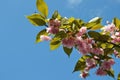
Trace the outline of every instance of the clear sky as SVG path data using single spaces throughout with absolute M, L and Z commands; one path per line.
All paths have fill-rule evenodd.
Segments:
M 25 16 L 33 13 L 38 10 L 36 10 L 36 0 L 1 0 L 0 3 L 0 80 L 82 80 L 79 76 L 79 72 L 72 73 L 74 67 L 76 63 L 80 56 L 80 55 L 75 49 L 73 52 L 70 58 L 65 54 L 64 53 L 61 47 L 58 49 L 54 51 L 50 51 L 49 46 L 49 42 L 44 42 L 39 44 L 35 44 L 35 40 L 36 34 L 42 29 L 46 27 L 35 27 L 29 23 Z M 50 17 L 54 10 L 58 10 L 61 15 L 64 16 L 69 17 L 74 16 L 72 17 L 80 18 L 86 21 L 87 21 L 96 16 L 102 17 L 103 18 L 103 24 L 107 20 L 111 21 L 112 18 L 117 17 L 120 19 L 120 0 L 45 0 L 49 7 L 49 17 Z M 93 69 L 90 76 L 85 80 L 115 80 L 111 78 L 107 76 L 107 77 L 96 77 Z M 114 67 L 116 74 L 120 71 L 119 65 L 120 67 L 119 59 Z

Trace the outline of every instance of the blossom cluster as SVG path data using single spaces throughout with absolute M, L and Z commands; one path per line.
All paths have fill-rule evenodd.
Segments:
M 108 75 L 114 78 L 114 71 L 112 68 L 112 67 L 115 63 L 113 56 L 117 57 L 115 58 L 120 58 L 120 21 L 118 18 L 114 18 L 112 22 L 113 23 L 111 23 L 107 21 L 107 25 L 103 26 L 101 23 L 102 18 L 96 17 L 92 19 L 88 22 L 84 22 L 84 21 L 80 19 L 76 19 L 73 17 L 69 18 L 63 17 L 57 12 L 59 11 L 55 11 L 50 19 L 47 18 L 48 14 L 48 7 L 44 0 L 36 0 L 36 4 L 37 8 L 40 13 L 36 13 L 29 16 L 27 16 L 27 17 L 32 24 L 36 26 L 46 26 L 46 29 L 41 30 L 37 35 L 36 40 L 37 43 L 43 41 L 50 41 L 50 49 L 53 50 L 57 49 L 61 44 L 63 47 L 64 52 L 65 52 L 69 57 L 74 47 L 77 50 L 81 56 L 75 66 L 74 71 L 79 71 L 81 72 L 80 76 L 83 78 L 85 78 L 89 75 L 89 71 L 94 68 L 97 68 L 96 72 L 95 70 L 96 75 L 105 76 L 103 75 Z M 120 72 L 118 75 L 118 80 L 120 80 Z
M 76 35 L 73 35 L 67 34 L 67 31 L 68 30 L 60 29 L 61 23 L 60 21 L 56 19 L 57 20 L 50 20 L 48 23 L 48 27 L 46 28 L 46 32 L 50 34 L 54 34 L 54 35 L 58 33 L 62 30 L 68 35 L 66 36 L 68 37 L 63 38 L 61 41 L 62 45 L 67 48 L 72 49 L 70 48 L 76 47 L 77 51 L 78 50 L 80 54 L 84 55 L 88 55 L 93 54 L 94 56 L 95 57 L 86 59 L 86 66 L 84 70 L 80 75 L 82 78 L 86 78 L 88 76 L 89 72 L 89 70 L 93 68 L 98 67 L 97 72 L 96 70 L 96 74 L 101 76 L 106 75 L 107 75 L 107 72 L 106 71 L 110 70 L 112 65 L 114 65 L 114 59 L 102 60 L 100 59 L 99 55 L 104 55 L 104 49 L 102 47 L 98 47 L 97 44 L 94 39 L 89 37 L 89 36 L 85 38 L 84 37 L 85 34 L 87 34 L 87 27 L 83 26 L 74 34 Z M 120 42 L 120 33 L 113 23 L 108 23 L 108 25 L 104 26 L 101 30 L 103 35 L 109 33 L 111 37 L 111 43 L 115 44 L 119 44 Z M 52 40 L 51 36 L 41 35 L 40 38 L 42 40 Z M 118 56 L 119 51 L 114 50 L 114 55 L 117 56 Z M 96 63 L 99 61 L 101 61 L 101 64 Z M 99 68 L 98 66 L 99 64 Z

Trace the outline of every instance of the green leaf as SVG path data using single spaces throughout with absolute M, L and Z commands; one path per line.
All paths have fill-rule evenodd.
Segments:
M 114 47 L 116 51 L 120 52 L 120 47 L 116 46 Z
M 71 23 L 76 19 L 74 17 L 70 17 L 68 20 L 69 23 Z
M 47 34 L 46 29 L 45 29 L 41 31 L 37 34 L 36 39 L 36 43 L 38 43 L 42 41 L 40 38 L 41 35 L 48 35 L 48 32 Z
M 104 42 L 108 41 L 110 38 L 110 36 L 106 35 L 102 35 L 98 32 L 93 31 L 89 31 L 88 33 L 90 37 L 94 38 L 94 40 Z
M 66 18 L 62 18 L 61 21 L 61 25 L 65 25 L 69 24 L 68 19 Z
M 102 18 L 96 17 L 92 19 L 86 24 L 87 28 L 89 28 L 91 30 L 97 30 L 103 27 L 101 24 L 101 22 Z
M 50 44 L 50 49 L 53 50 L 57 49 L 61 44 L 61 40 L 67 36 L 65 32 L 63 31 L 59 31 L 61 32 L 57 33 L 51 41 Z
M 53 38 L 50 43 L 50 50 L 54 50 L 58 48 L 61 44 L 61 42 L 59 38 Z
M 86 56 L 82 56 L 77 62 L 73 71 L 73 72 L 78 71 L 83 71 L 85 69 L 86 65 L 86 59 L 90 58 L 90 56 L 88 55 L 84 55 Z
M 104 53 L 105 55 L 110 54 L 112 54 L 114 52 L 112 48 L 106 48 L 105 50 L 104 48 Z
M 56 34 L 54 38 L 57 38 L 61 40 L 67 36 L 67 35 L 64 31 L 60 31 L 60 32 Z
M 114 18 L 113 21 L 113 22 L 118 29 L 120 29 L 120 20 L 118 18 Z
M 89 31 L 88 33 L 90 37 L 96 39 L 94 40 L 99 40 L 100 36 L 101 36 L 100 33 L 93 31 Z
M 110 36 L 106 35 L 101 35 L 100 38 L 101 41 L 108 41 L 110 38 Z
M 30 22 L 35 26 L 42 26 L 46 24 L 45 19 L 39 14 L 33 14 L 29 16 L 27 16 L 27 17 Z
M 56 19 L 57 18 L 59 14 L 58 11 L 55 11 L 52 16 L 53 19 Z
M 91 28 L 90 30 L 97 30 L 103 27 L 101 24 L 97 24 L 92 27 Z
M 118 80 L 120 80 L 120 74 L 119 72 L 117 79 Z
M 115 78 L 114 74 L 114 70 L 110 69 L 109 71 L 106 71 L 109 76 L 113 78 Z
M 46 18 L 48 15 L 48 7 L 46 3 L 45 4 L 44 0 L 37 0 L 36 5 L 39 12 L 43 14 L 42 15 Z
M 85 25 L 83 24 L 85 24 L 83 20 L 77 19 L 76 18 L 73 22 L 75 25 L 81 27 Z
M 84 70 L 84 69 L 86 66 L 86 64 L 84 60 L 83 62 L 79 60 L 78 61 L 76 64 L 73 72 L 80 71 Z
M 101 47 L 104 49 L 105 49 L 107 45 L 105 44 L 107 43 L 101 43 Z
M 103 43 L 105 42 L 101 43 L 101 47 L 104 49 L 107 48 L 113 48 L 114 45 L 110 43 Z
M 109 48 L 113 48 L 114 45 L 110 43 L 107 43 L 107 46 L 105 47 Z
M 63 47 L 65 53 L 66 53 L 69 57 L 72 52 L 73 48 L 71 48 Z

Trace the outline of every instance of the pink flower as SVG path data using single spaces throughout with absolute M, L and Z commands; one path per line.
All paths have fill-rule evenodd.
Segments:
M 46 28 L 48 33 L 55 34 L 59 32 L 59 28 L 61 24 L 59 20 L 50 20 L 48 24 L 48 28 Z
M 115 63 L 114 59 L 110 59 L 107 61 L 111 64 L 109 65 L 114 65 Z
M 62 41 L 63 46 L 68 48 L 72 48 L 74 45 L 74 38 L 72 37 L 67 37 L 69 38 L 64 38 Z
M 111 32 L 109 33 L 114 34 L 114 32 L 116 29 L 115 25 L 112 23 L 107 23 L 109 24 L 104 27 L 101 29 L 105 32 L 102 34 L 104 34 L 107 32 Z
M 111 65 L 109 61 L 105 61 L 101 64 L 101 68 L 104 70 L 110 70 L 111 66 Z
M 96 65 L 96 63 L 94 59 L 90 59 L 90 58 L 86 60 L 86 66 L 89 68 L 94 68 Z
M 81 37 L 77 37 L 75 43 L 77 47 L 78 51 L 84 55 L 88 54 L 91 50 L 92 48 L 92 44 L 90 43 L 88 43 L 88 39 L 83 40 Z
M 114 50 L 114 54 L 115 56 L 118 55 L 118 51 Z
M 120 37 L 117 37 L 113 38 L 114 39 L 110 42 L 115 43 L 120 43 Z
M 77 32 L 77 36 L 81 36 L 87 32 L 87 27 L 81 27 L 78 33 Z
M 104 52 L 102 48 L 94 48 L 90 50 L 92 51 L 91 52 L 97 55 L 103 54 Z
M 92 68 L 96 67 L 96 63 L 94 59 L 92 57 L 90 60 L 90 58 L 86 60 L 86 66 L 85 71 L 88 71 Z
M 86 78 L 88 76 L 88 72 L 82 72 L 80 75 L 81 78 Z
M 107 74 L 102 68 L 98 68 L 96 72 L 96 74 L 102 76 L 107 75 Z
M 49 28 L 50 26 L 59 27 L 61 25 L 60 21 L 56 19 L 57 20 L 50 20 L 48 24 L 49 24 Z
M 59 32 L 59 28 L 57 27 L 51 27 L 53 26 L 46 28 L 48 33 L 55 34 Z
M 119 52 L 115 50 L 114 49 L 114 53 L 115 57 L 120 58 Z
M 107 60 L 109 61 L 105 61 L 101 64 L 101 68 L 105 70 L 110 70 L 111 66 L 115 64 L 114 60 L 112 59 Z
M 47 40 L 45 41 L 51 40 L 51 37 L 45 35 L 41 35 L 40 38 L 43 42 L 44 41 Z
M 77 46 L 79 52 L 83 54 L 84 55 L 88 54 L 90 51 L 92 47 L 91 44 L 87 44 L 84 42 L 82 43 L 80 43 L 82 44 Z
M 116 36 L 120 37 L 120 32 L 115 32 L 115 36 Z
M 87 38 L 86 41 L 88 44 L 94 44 L 95 43 L 93 39 L 91 38 Z
M 96 60 L 97 60 L 101 59 L 97 56 L 94 56 L 95 61 Z
M 83 55 L 87 55 L 89 51 L 86 49 L 78 47 L 78 51 Z

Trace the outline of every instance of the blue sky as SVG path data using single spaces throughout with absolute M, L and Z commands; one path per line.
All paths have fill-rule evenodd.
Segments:
M 61 47 L 58 49 L 54 51 L 50 51 L 49 46 L 49 42 L 44 42 L 39 44 L 35 44 L 35 37 L 38 32 L 45 27 L 35 27 L 29 23 L 25 16 L 33 13 L 38 10 L 36 10 L 36 0 L 28 0 L 30 1 L 24 0 L 1 0 L 0 5 L 0 11 L 1 9 L 0 16 L 0 66 L 0 80 L 82 80 L 79 76 L 79 72 L 73 73 L 72 72 L 77 60 L 79 59 L 80 55 L 75 49 L 69 59 L 67 55 L 65 55 Z M 76 18 L 80 18 L 84 20 L 85 21 L 87 21 L 96 16 L 102 17 L 103 18 L 103 24 L 107 20 L 111 21 L 112 18 L 116 17 L 120 18 L 120 0 L 45 0 L 49 7 L 49 17 L 50 17 L 54 10 L 58 10 L 61 15 L 63 16 L 70 17 L 72 16 Z M 86 79 L 87 80 L 115 80 L 111 78 L 107 76 L 107 77 L 96 77 L 93 69 L 91 76 Z M 117 61 L 117 65 L 113 66 L 116 71 L 116 75 L 120 70 L 119 66 L 119 60 L 115 60 Z

